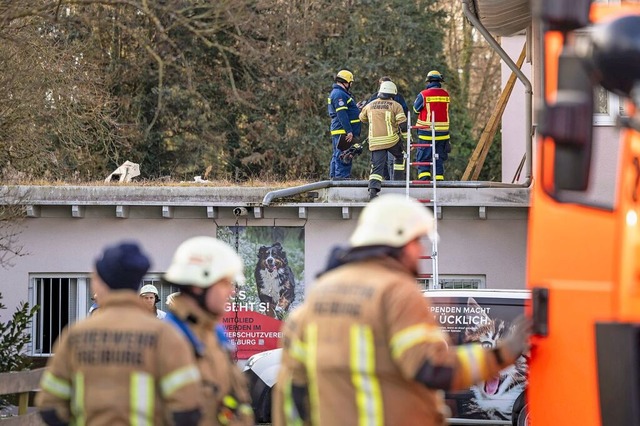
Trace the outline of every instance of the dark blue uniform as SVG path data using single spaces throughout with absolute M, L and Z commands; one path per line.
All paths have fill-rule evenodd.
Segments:
M 337 147 L 341 135 L 352 133 L 354 137 L 359 137 L 361 132 L 361 125 L 359 117 L 360 110 L 351 94 L 337 83 L 333 85 L 332 90 L 328 98 L 328 112 L 331 119 L 331 125 L 330 129 L 332 139 L 333 153 L 330 165 L 330 178 L 346 179 L 351 177 L 352 162 L 343 162 L 339 157 L 341 151 Z

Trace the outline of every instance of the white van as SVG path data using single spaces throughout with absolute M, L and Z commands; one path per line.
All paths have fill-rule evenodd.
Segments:
M 527 290 L 433 290 L 422 292 L 429 299 L 431 311 L 454 345 L 475 342 L 480 343 L 487 347 L 493 347 L 508 330 L 513 320 L 524 312 L 524 307 L 531 295 Z M 523 355 L 515 365 L 503 370 L 498 378 L 475 385 L 466 391 L 447 393 L 446 401 L 451 413 L 450 424 L 459 424 L 516 425 L 523 403 L 527 369 L 526 360 Z M 271 390 L 275 383 L 279 368 L 281 356 L 281 349 L 259 353 L 249 358 L 243 370 L 249 382 L 255 415 L 258 422 L 269 422 L 271 417 Z

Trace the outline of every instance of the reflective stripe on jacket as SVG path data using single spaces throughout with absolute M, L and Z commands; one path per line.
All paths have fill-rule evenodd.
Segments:
M 435 113 L 435 128 L 436 132 L 449 132 L 449 107 L 450 99 L 449 94 L 446 90 L 439 87 L 431 87 L 422 91 L 417 97 L 414 103 L 414 110 L 418 115 L 416 125 L 421 126 L 430 126 L 432 119 L 432 113 Z M 430 132 L 430 130 L 423 129 L 419 129 L 419 133 Z
M 407 121 L 407 119 L 401 105 L 392 99 L 382 99 L 378 98 L 365 106 L 360 114 L 360 120 L 364 123 L 369 123 L 369 129 L 368 133 L 369 147 L 371 151 L 381 150 L 389 148 L 395 145 L 400 140 L 399 133 L 399 124 Z

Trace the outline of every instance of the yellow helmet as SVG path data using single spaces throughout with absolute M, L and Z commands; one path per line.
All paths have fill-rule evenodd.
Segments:
M 427 82 L 434 81 L 444 81 L 444 79 L 440 72 L 436 70 L 432 70 L 427 74 L 427 78 L 426 80 Z
M 351 83 L 354 82 L 353 72 L 346 70 L 340 70 L 337 74 L 335 78 L 337 80 L 339 79 L 347 83 Z
M 389 193 L 377 197 L 366 206 L 362 211 L 355 230 L 349 239 L 352 247 L 383 245 L 393 247 L 402 247 L 418 237 L 427 236 L 434 241 L 436 237 L 434 227 L 434 217 L 430 210 L 416 200 L 397 193 Z

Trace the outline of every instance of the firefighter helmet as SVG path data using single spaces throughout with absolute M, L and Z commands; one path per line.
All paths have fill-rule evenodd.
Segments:
M 335 78 L 336 81 L 341 81 L 346 83 L 350 83 L 354 82 L 354 79 L 353 74 L 351 71 L 342 69 L 338 72 Z
M 158 296 L 158 294 L 159 294 L 157 289 L 154 285 L 150 284 L 149 284 L 142 286 L 139 293 L 141 295 L 147 293 L 152 293 Z
M 397 89 L 396 84 L 390 81 L 384 81 L 380 84 L 379 93 L 379 94 L 383 94 L 392 96 L 397 94 Z
M 225 278 L 237 281 L 243 281 L 243 262 L 239 255 L 227 244 L 215 238 L 206 236 L 192 237 L 185 241 L 177 248 L 170 265 L 163 278 L 167 282 L 180 286 L 191 286 L 207 288 Z
M 430 210 L 414 199 L 397 193 L 380 195 L 370 202 L 363 210 L 360 216 L 355 230 L 350 239 L 351 247 L 382 245 L 393 247 L 402 247 L 418 237 L 429 236 L 432 240 L 436 238 L 434 228 L 434 217 Z
M 444 79 L 442 75 L 439 71 L 435 70 L 431 70 L 427 75 L 426 81 L 428 82 L 435 81 L 444 81 Z

